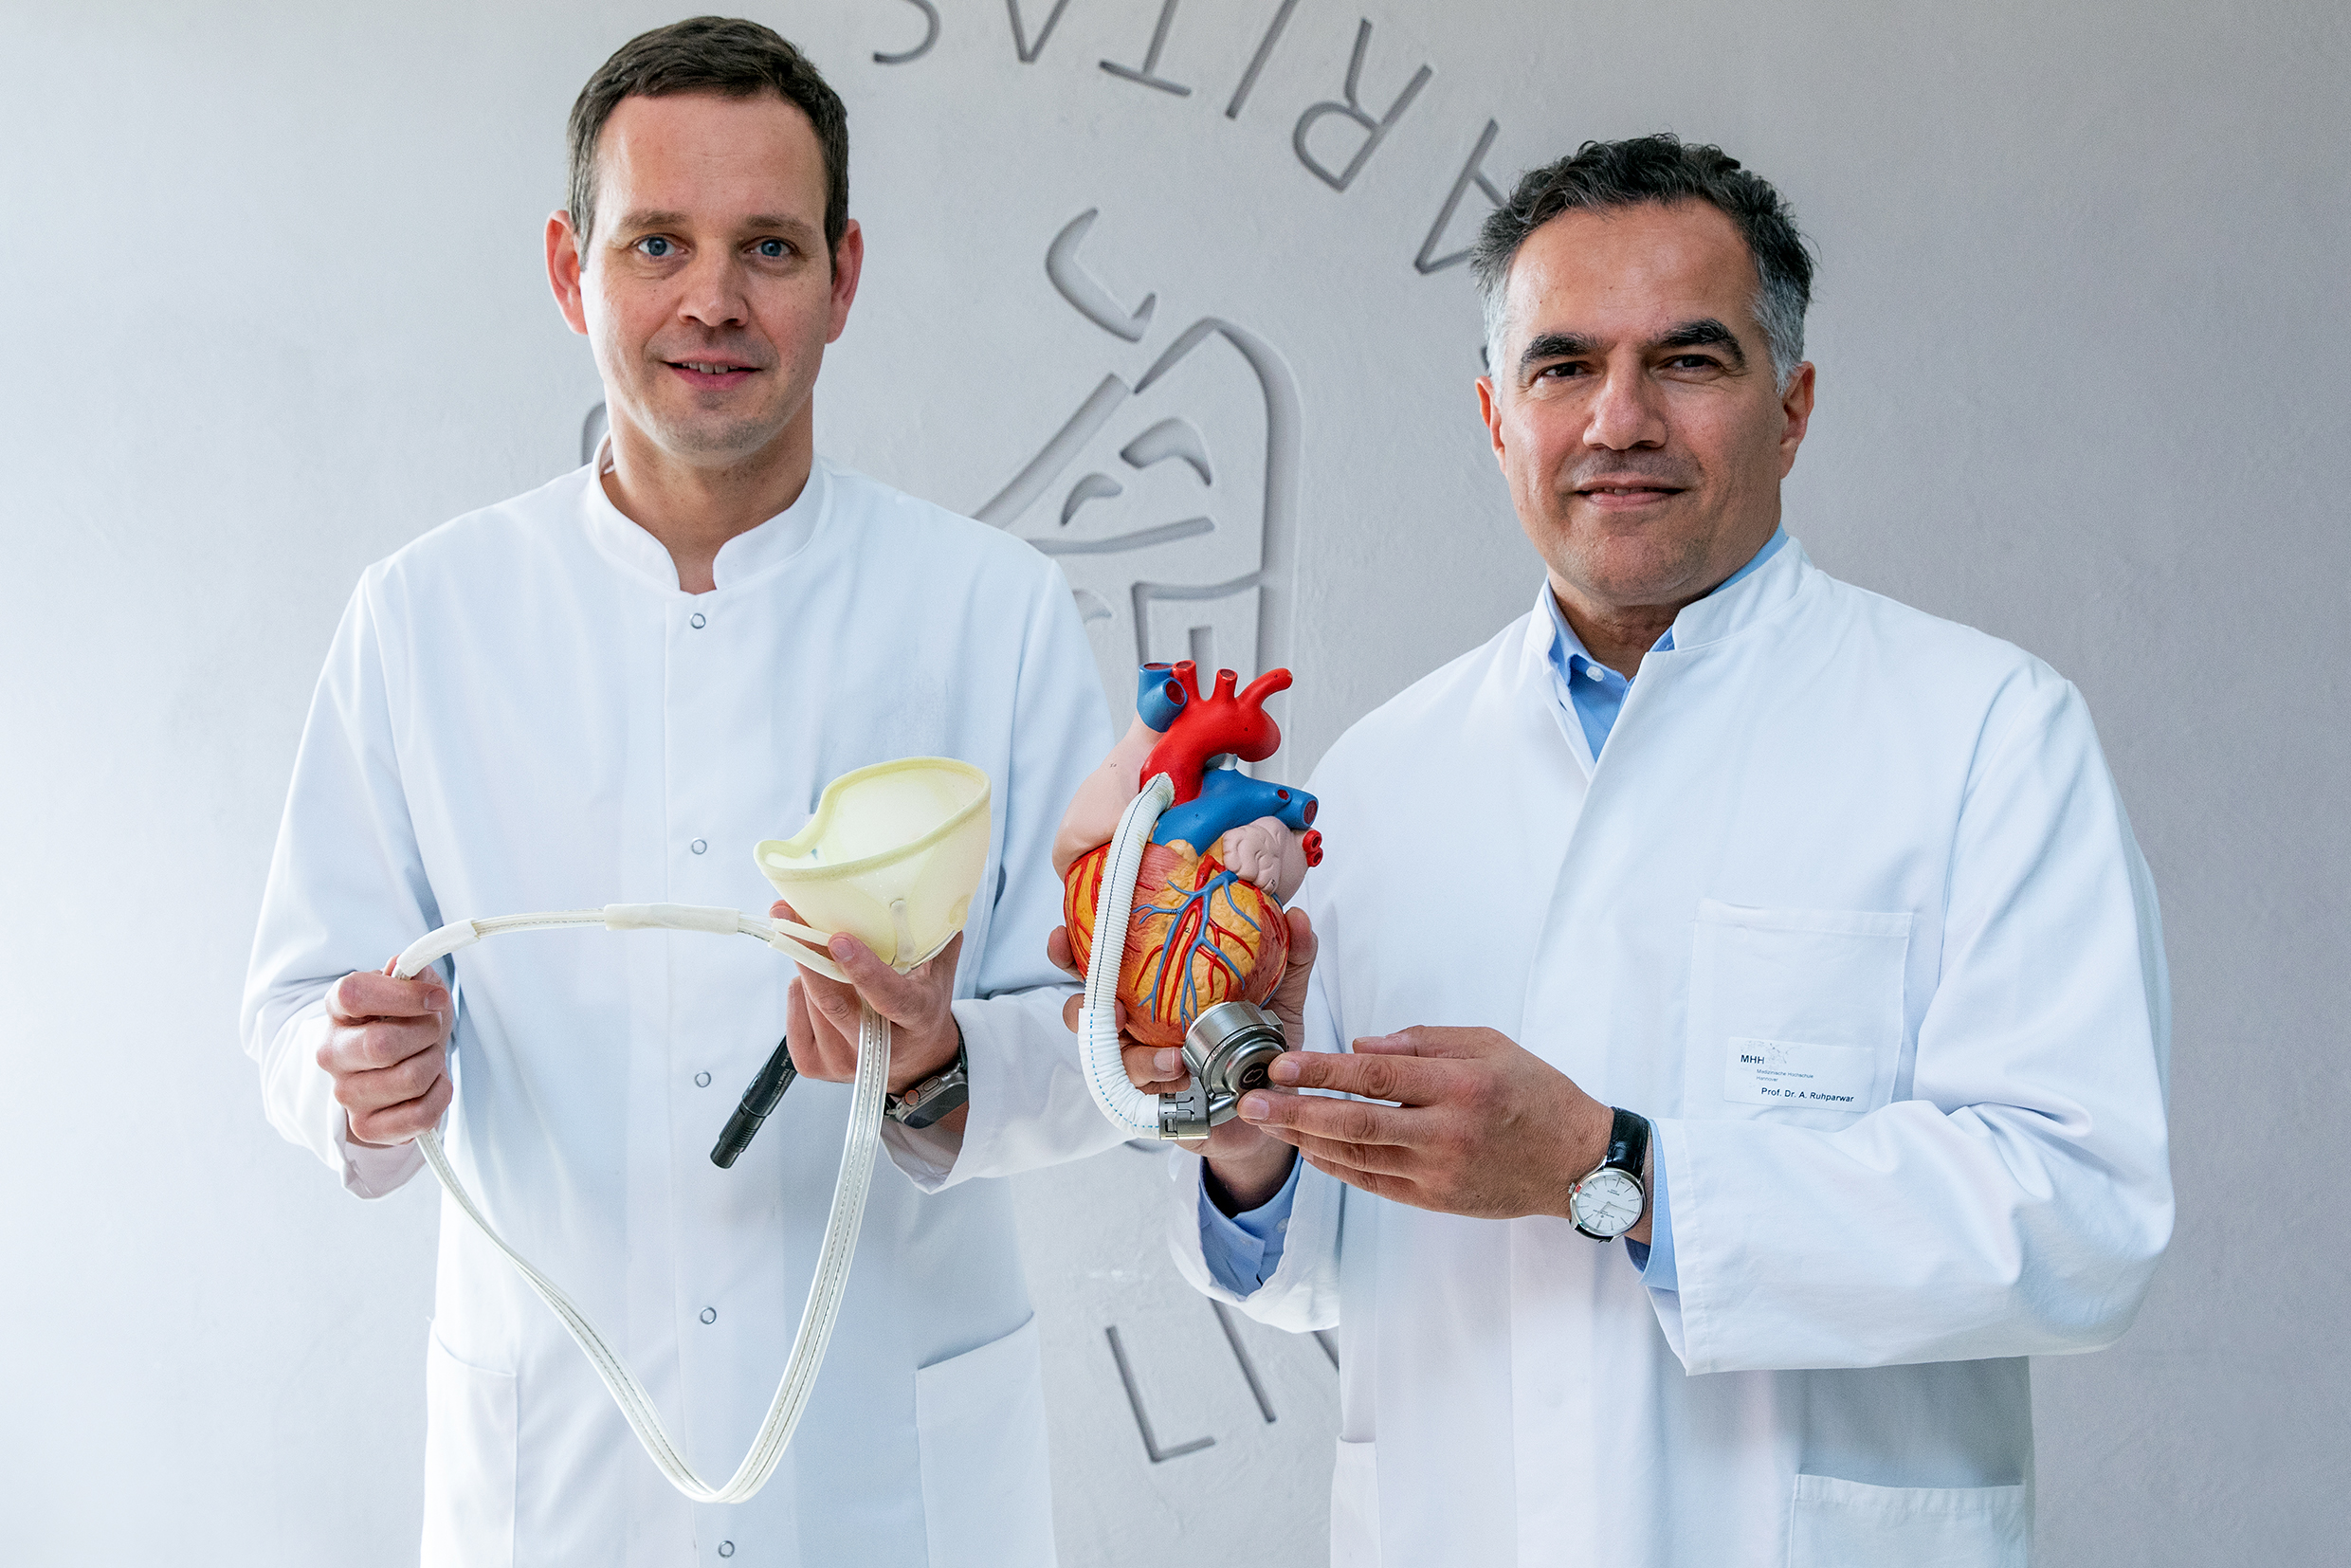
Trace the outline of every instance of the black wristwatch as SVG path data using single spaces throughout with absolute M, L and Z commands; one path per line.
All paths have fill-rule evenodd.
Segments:
M 1571 1187 L 1569 1205 L 1571 1221 L 1582 1234 L 1603 1242 L 1613 1240 L 1636 1226 L 1646 1208 L 1646 1194 L 1642 1175 L 1645 1167 L 1649 1133 L 1648 1121 L 1622 1108 L 1614 1108 L 1610 1141 L 1601 1163 Z
M 885 1103 L 885 1115 L 904 1127 L 917 1130 L 929 1127 L 969 1102 L 968 1062 L 959 1028 L 957 1056 L 945 1070 L 914 1085 L 901 1095 L 889 1096 Z

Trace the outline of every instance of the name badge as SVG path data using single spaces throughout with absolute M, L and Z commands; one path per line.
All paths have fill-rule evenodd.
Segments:
M 1732 1038 L 1725 1073 L 1724 1099 L 1737 1103 L 1865 1111 L 1869 1108 L 1874 1076 L 1873 1053 L 1867 1048 L 1747 1038 Z

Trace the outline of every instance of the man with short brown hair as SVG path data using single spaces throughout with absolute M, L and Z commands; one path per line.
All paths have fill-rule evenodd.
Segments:
M 1065 1031 L 1044 941 L 1061 904 L 1048 850 L 1064 803 L 1110 738 L 1099 681 L 1066 581 L 1027 544 L 823 461 L 813 452 L 812 388 L 855 298 L 865 241 L 847 208 L 846 114 L 812 64 L 766 27 L 702 17 L 635 38 L 594 75 L 572 115 L 570 198 L 546 225 L 547 272 L 565 320 L 590 340 L 606 391 L 611 435 L 587 466 L 433 531 L 365 574 L 330 652 L 299 757 L 248 975 L 245 1028 L 273 1122 L 373 1198 L 416 1175 L 416 1135 L 447 1120 L 447 1153 L 505 1237 L 575 1298 L 645 1386 L 692 1468 L 716 1484 L 747 1449 L 789 1357 L 833 1189 L 861 1001 L 893 1023 L 889 1090 L 927 1113 L 884 1123 L 894 1162 L 874 1178 L 829 1358 L 771 1485 L 737 1505 L 690 1504 L 648 1461 L 564 1327 L 485 1239 L 446 1204 L 428 1373 L 427 1563 L 1041 1564 L 1053 1559 L 1037 1341 L 1003 1183 L 977 1180 L 1108 1146 Z M 795 971 L 771 951 L 694 935 L 539 936 L 473 948 L 407 982 L 374 971 L 383 956 L 456 919 L 637 901 L 733 907 L 768 899 L 751 847 L 801 827 L 831 778 L 912 754 L 962 758 L 993 782 L 991 854 L 962 938 L 902 977 L 847 935 L 829 952 L 855 986 Z M 780 1036 L 803 1079 L 731 1169 L 706 1154 Z

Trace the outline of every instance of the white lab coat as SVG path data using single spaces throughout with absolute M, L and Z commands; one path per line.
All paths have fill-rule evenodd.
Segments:
M 2164 1105 L 2169 1002 L 2153 891 L 2078 691 L 2019 649 L 1828 578 L 1792 542 L 1747 579 L 1680 612 L 1670 650 L 1647 657 L 1597 764 L 1558 699 L 1543 607 L 1371 715 L 1336 744 L 1313 779 L 1329 856 L 1306 885 L 1321 945 L 1308 1017 L 1315 1049 L 1418 1024 L 1493 1027 L 1610 1103 L 1657 1119 L 1680 1294 L 1648 1290 L 1621 1246 L 1593 1244 L 1562 1219 L 1469 1220 L 1381 1201 L 1305 1170 L 1277 1271 L 1240 1306 L 1269 1324 L 1339 1330 L 1343 1416 L 1332 1493 L 1339 1568 L 1591 1563 L 1731 1568 L 2021 1565 L 2030 1550 L 2032 1452 L 2028 1357 L 2097 1349 L 2127 1327 L 2171 1230 Z M 1741 1041 L 1830 1048 L 1863 1087 L 1850 1111 L 1733 1100 Z M 1175 1251 L 1195 1285 L 1227 1301 L 1201 1261 L 1194 1158 L 1179 1157 L 1171 1192 Z
M 713 593 L 686 595 L 662 545 L 613 509 L 590 468 L 440 528 L 366 573 L 337 632 L 304 736 L 257 936 L 245 1015 L 271 1121 L 369 1197 L 415 1175 L 416 1153 L 353 1148 L 318 1067 L 325 987 L 448 920 L 629 901 L 730 905 L 761 914 L 774 895 L 751 859 L 755 842 L 796 832 L 833 776 L 901 755 L 949 755 L 984 768 L 993 784 L 991 851 L 957 976 L 973 1107 L 963 1143 L 884 1125 L 896 1170 L 878 1169 L 830 1355 L 784 1463 L 759 1496 L 736 1507 L 691 1506 L 661 1479 L 552 1313 L 446 1200 L 430 1343 L 349 1344 L 346 1355 L 427 1356 L 427 1564 L 1036 1565 L 1053 1557 L 1037 1343 L 1004 1184 L 972 1179 L 1099 1150 L 1117 1137 L 1090 1104 L 1042 945 L 1060 910 L 1049 844 L 1064 805 L 1111 739 L 1094 665 L 1060 572 L 1020 541 L 821 462 L 792 509 L 722 547 Z M 696 1468 L 715 1481 L 739 1462 L 781 1373 L 809 1285 L 842 1147 L 848 1086 L 801 1080 L 732 1171 L 706 1157 L 744 1087 L 782 1035 L 790 963 L 748 939 L 592 931 L 506 936 L 458 955 L 451 1158 L 502 1232 L 573 1294 L 647 1384 Z

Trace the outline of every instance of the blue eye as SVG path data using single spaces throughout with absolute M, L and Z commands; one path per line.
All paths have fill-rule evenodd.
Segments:
M 782 259 L 787 253 L 785 243 L 779 240 L 772 239 L 759 242 L 756 252 L 764 259 Z
M 652 258 L 659 259 L 665 258 L 670 254 L 675 246 L 665 237 L 652 236 L 639 242 L 639 247 L 643 253 Z

